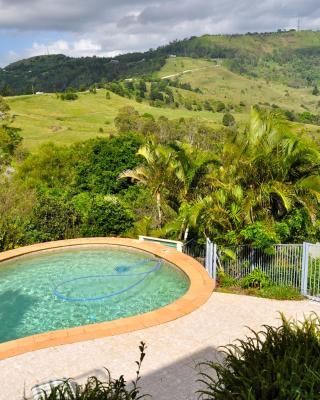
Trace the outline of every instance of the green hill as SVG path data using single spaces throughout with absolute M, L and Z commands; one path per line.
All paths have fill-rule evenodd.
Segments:
M 246 124 L 251 106 L 256 104 L 282 109 L 296 130 L 306 130 L 318 138 L 320 122 L 320 97 L 312 94 L 313 88 L 320 83 L 320 32 L 307 31 L 297 32 L 285 32 L 238 35 L 208 35 L 186 39 L 143 53 L 126 54 L 113 58 L 86 57 L 79 59 L 59 55 L 41 56 L 13 63 L 0 71 L 0 92 L 17 94 L 41 91 L 47 93 L 40 95 L 13 96 L 5 98 L 11 108 L 12 126 L 21 128 L 25 146 L 33 148 L 46 141 L 68 144 L 99 135 L 108 135 L 114 131 L 114 118 L 123 106 L 134 106 L 141 114 L 148 113 L 158 117 L 162 115 L 170 119 L 187 118 L 199 118 L 214 128 L 221 129 L 224 112 L 231 112 L 239 128 Z M 101 87 L 107 86 L 113 92 L 112 85 L 121 85 L 125 93 L 111 93 L 111 99 L 107 100 L 103 88 L 94 95 L 84 90 L 96 82 Z M 70 86 L 83 90 L 76 101 L 62 101 L 53 93 L 64 90 Z M 130 85 L 123 78 L 133 78 L 134 85 L 138 76 L 143 76 L 148 92 L 141 98 L 135 85 L 132 92 L 125 91 Z M 149 101 L 153 81 L 157 91 L 162 90 L 161 100 Z M 220 111 L 215 108 L 218 102 L 224 105 Z M 159 82 L 166 82 L 167 88 L 161 89 Z M 121 79 L 120 83 L 109 83 Z
M 258 33 L 242 35 L 206 35 L 173 42 L 165 46 L 142 53 L 132 53 L 110 58 L 91 57 L 73 58 L 60 55 L 39 56 L 13 63 L 0 71 L 0 94 L 25 94 L 37 91 L 52 92 L 65 90 L 69 86 L 79 89 L 83 87 L 88 88 L 91 84 L 121 79 L 134 76 L 149 75 L 158 71 L 162 68 L 168 55 L 172 55 L 196 58 L 219 59 L 222 64 L 231 71 L 246 76 L 284 83 L 294 88 L 310 86 L 320 83 L 320 32 L 308 31 L 297 32 Z
M 319 113 L 320 108 L 319 97 L 311 94 L 310 88 L 293 88 L 281 83 L 267 81 L 263 79 L 244 76 L 231 71 L 225 67 L 221 60 L 211 61 L 182 57 L 168 58 L 164 67 L 155 75 L 161 78 L 168 77 L 172 79 L 178 78 L 181 83 L 188 83 L 195 88 L 200 88 L 205 97 L 237 105 L 242 102 L 248 110 L 253 104 L 264 103 L 275 104 L 283 108 L 292 110 L 303 113 L 306 109 L 314 113 Z
M 49 141 L 62 144 L 68 144 L 98 136 L 107 136 L 115 131 L 114 120 L 121 108 L 127 106 L 133 107 L 141 114 L 147 113 L 152 115 L 156 118 L 164 116 L 170 119 L 189 118 L 198 118 L 215 129 L 221 130 L 223 116 L 226 110 L 232 113 L 239 128 L 243 128 L 248 120 L 251 106 L 255 104 L 272 105 L 291 111 L 297 115 L 305 113 L 319 114 L 319 97 L 311 94 L 310 88 L 293 89 L 279 83 L 267 82 L 262 79 L 254 79 L 231 72 L 218 61 L 212 61 L 183 57 L 167 58 L 163 67 L 155 74 L 154 79 L 164 78 L 182 83 L 188 83 L 199 91 L 186 90 L 170 86 L 175 99 L 179 103 L 177 108 L 172 105 L 167 105 L 163 102 L 157 107 L 150 105 L 148 100 L 149 92 L 141 102 L 114 94 L 110 92 L 110 99 L 106 99 L 106 90 L 98 89 L 96 94 L 85 92 L 78 93 L 78 99 L 74 101 L 63 101 L 54 94 L 31 95 L 7 97 L 6 100 L 11 109 L 12 120 L 11 125 L 21 129 L 21 133 L 24 139 L 24 145 L 30 149 L 36 148 L 39 144 Z M 297 131 L 306 130 L 317 138 L 320 129 L 319 125 L 291 122 Z M 198 111 L 197 105 L 203 105 L 207 100 L 211 105 L 220 100 L 227 108 L 219 112 L 202 108 Z M 186 108 L 187 104 L 191 105 L 191 109 Z
M 197 38 L 193 38 L 188 41 L 177 42 L 171 46 L 172 51 L 176 51 L 177 54 L 184 54 L 190 57 L 196 57 L 219 58 L 223 59 L 226 66 L 233 71 L 255 77 L 281 81 L 293 86 L 298 86 L 309 85 L 316 81 L 320 82 L 320 32 L 308 31 L 297 32 L 295 31 L 287 32 L 265 33 L 260 33 L 241 35 L 207 35 Z

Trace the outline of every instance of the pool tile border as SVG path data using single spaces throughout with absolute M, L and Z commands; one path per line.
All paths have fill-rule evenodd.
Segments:
M 185 295 L 169 305 L 140 315 L 109 321 L 77 327 L 47 332 L 6 342 L 0 344 L 0 360 L 36 350 L 67 344 L 121 334 L 143 329 L 172 321 L 194 311 L 207 301 L 211 295 L 215 285 L 201 264 L 194 259 L 173 249 L 157 243 L 140 241 L 135 239 L 117 238 L 81 238 L 36 244 L 0 253 L 0 269 L 2 261 L 40 251 L 80 245 L 112 245 L 129 247 L 151 253 L 175 265 L 187 275 L 190 281 L 190 286 Z

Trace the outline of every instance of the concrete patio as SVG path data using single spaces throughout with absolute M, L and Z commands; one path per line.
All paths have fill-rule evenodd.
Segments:
M 197 387 L 197 362 L 207 359 L 214 359 L 218 357 L 217 348 L 249 333 L 247 326 L 258 330 L 262 324 L 278 324 L 280 311 L 287 316 L 299 319 L 313 311 L 320 313 L 320 303 L 308 301 L 277 301 L 237 295 L 213 293 L 209 300 L 194 312 L 174 321 L 142 330 L 120 335 L 39 350 L 0 361 L 0 400 L 22 400 L 24 393 L 30 395 L 29 390 L 35 384 L 49 379 L 67 376 L 76 378 L 80 383 L 89 376 L 95 374 L 101 376 L 103 366 L 109 368 L 115 378 L 123 373 L 128 380 L 134 378 L 136 369 L 134 362 L 139 357 L 138 346 L 140 341 L 147 342 L 147 355 L 143 364 L 141 385 L 144 392 L 152 395 L 155 400 L 195 400 Z

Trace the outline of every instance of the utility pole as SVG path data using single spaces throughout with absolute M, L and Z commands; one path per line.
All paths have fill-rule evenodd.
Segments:
M 301 27 L 300 26 L 300 17 L 298 17 L 297 26 L 297 31 L 299 32 Z

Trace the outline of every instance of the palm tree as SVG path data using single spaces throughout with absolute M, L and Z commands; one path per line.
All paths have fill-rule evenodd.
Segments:
M 302 207 L 308 212 L 310 219 L 314 220 L 320 199 L 320 154 L 311 141 L 305 137 L 300 137 L 290 131 L 288 124 L 278 112 L 261 110 L 253 107 L 249 128 L 241 134 L 239 133 L 226 142 L 221 159 L 222 164 L 220 168 L 212 170 L 210 177 L 211 194 L 200 197 L 195 203 L 193 209 L 193 225 L 202 224 L 214 227 L 221 232 L 227 232 L 231 230 L 239 231 L 246 225 L 259 220 L 268 223 L 272 223 L 282 218 L 295 207 Z
M 179 198 L 181 202 L 190 201 L 198 195 L 199 191 L 204 189 L 207 184 L 206 180 L 207 176 L 210 171 L 210 165 L 220 165 L 220 162 L 217 156 L 207 151 L 206 152 L 196 149 L 187 143 L 183 143 L 176 141 L 168 146 L 174 151 L 172 161 L 171 160 L 175 175 L 180 185 Z
M 208 189 L 208 183 L 207 178 L 210 171 L 210 166 L 219 164 L 219 160 L 214 154 L 197 150 L 187 143 L 182 143 L 177 141 L 168 145 L 173 151 L 171 164 L 176 178 L 176 187 L 175 198 L 179 208 L 178 212 L 179 216 L 176 221 L 180 227 L 179 238 L 186 241 L 189 233 L 190 223 L 193 213 L 193 203 L 195 199 L 199 197 L 199 193 L 205 193 Z M 177 227 L 176 222 L 173 226 Z
M 300 137 L 290 131 L 288 124 L 278 112 L 263 111 L 256 108 L 252 110 L 250 129 L 246 148 L 242 149 L 246 167 L 244 171 L 242 167 L 238 173 L 244 178 L 246 188 L 254 193 L 255 200 L 252 205 L 252 210 L 267 208 L 271 217 L 276 218 L 281 217 L 297 205 L 303 206 L 308 212 L 310 217 L 314 219 L 315 207 L 319 200 L 320 188 L 319 168 L 320 164 L 320 154 L 311 141 L 306 137 Z
M 169 184 L 172 173 L 171 163 L 172 155 L 172 150 L 165 146 L 156 144 L 152 139 L 147 144 L 143 146 L 136 153 L 144 158 L 144 163 L 132 170 L 126 170 L 119 175 L 118 179 L 130 178 L 134 181 L 136 181 L 146 186 L 151 190 L 153 195 L 155 195 L 159 228 L 162 226 L 162 209 L 161 204 L 162 200 L 161 198 L 162 194 Z

